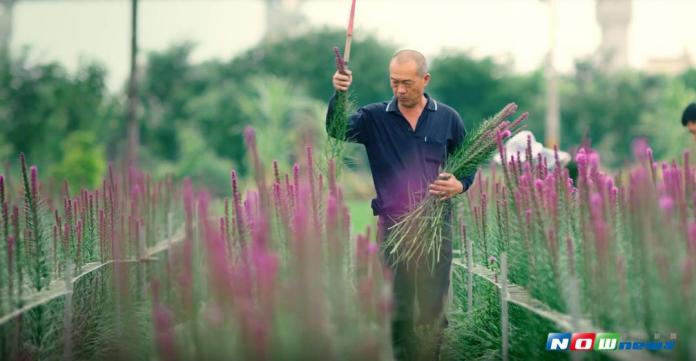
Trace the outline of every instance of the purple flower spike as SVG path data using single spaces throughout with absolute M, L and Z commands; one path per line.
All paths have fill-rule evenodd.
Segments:
M 36 166 L 31 166 L 30 171 L 30 181 L 31 193 L 35 200 L 38 196 L 38 170 Z
M 246 145 L 250 148 L 255 148 L 256 146 L 256 137 L 254 128 L 250 126 L 246 126 L 244 130 L 243 135 Z
M 543 192 L 544 181 L 540 179 L 536 179 L 535 182 L 535 187 L 538 192 Z
M 280 178 L 278 166 L 278 161 L 276 160 L 273 161 L 273 165 L 274 177 L 275 183 L 280 183 Z
M 588 154 L 588 157 L 589 163 L 592 167 L 597 168 L 599 167 L 600 160 L 599 155 L 597 152 L 592 152 Z
M 513 130 L 519 127 L 521 123 L 525 121 L 528 118 L 529 114 L 528 112 L 525 112 L 522 114 L 509 125 L 508 129 L 513 129 Z
M 593 209 L 598 209 L 601 207 L 602 203 L 602 199 L 600 195 L 596 193 L 593 193 L 590 198 L 591 205 Z
M 659 205 L 662 210 L 667 212 L 672 210 L 674 206 L 674 202 L 672 198 L 668 196 L 662 196 L 659 201 Z
M 334 47 L 333 50 L 335 55 L 336 61 L 336 68 L 340 73 L 345 74 L 347 74 L 345 61 L 339 51 L 338 47 Z
M 300 173 L 300 168 L 299 164 L 295 163 L 293 167 L 293 182 L 294 188 L 297 193 L 299 193 L 300 187 L 300 179 L 299 171 Z
M 373 242 L 370 242 L 367 247 L 367 251 L 369 255 L 373 255 L 376 254 L 379 248 L 377 244 Z
M 515 113 L 517 111 L 518 107 L 515 103 L 508 103 L 499 114 L 500 119 L 504 119 Z
M 648 142 L 646 137 L 639 137 L 641 138 L 636 138 L 632 143 L 632 150 L 635 158 L 642 162 L 643 161 L 645 160 L 647 151 L 648 149 Z
M 153 289 L 153 320 L 156 333 L 155 338 L 158 350 L 159 353 L 163 360 L 170 361 L 179 360 L 177 348 L 176 337 L 174 329 L 174 315 L 167 307 L 160 302 L 158 292 L 158 286 L 155 282 L 152 287 Z
M 579 164 L 585 164 L 587 161 L 587 157 L 584 148 L 582 148 L 577 152 L 576 157 L 576 162 Z
M 238 194 L 238 182 L 236 170 L 232 170 L 231 175 L 232 194 Z
M 611 190 L 611 189 L 615 188 L 614 185 L 613 179 L 612 179 L 609 177 L 608 176 L 605 180 L 606 188 L 607 190 Z

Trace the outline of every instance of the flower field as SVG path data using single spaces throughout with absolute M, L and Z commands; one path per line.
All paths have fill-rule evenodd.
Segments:
M 494 168 L 479 178 L 464 200 L 460 215 L 463 266 L 475 272 L 476 278 L 463 274 L 455 283 L 455 294 L 469 302 L 458 304 L 477 320 L 461 316 L 460 326 L 466 337 L 450 343 L 461 354 L 485 356 L 486 350 L 479 349 L 483 341 L 502 352 L 503 347 L 497 337 L 505 333 L 497 318 L 500 297 L 491 297 L 499 291 L 489 285 L 479 287 L 482 276 L 501 286 L 501 257 L 507 258 L 506 281 L 514 284 L 504 299 L 511 302 L 509 314 L 499 317 L 509 320 L 506 332 L 528 337 L 509 344 L 509 354 L 529 358 L 531 354 L 517 354 L 527 348 L 535 358 L 557 359 L 560 354 L 546 352 L 543 346 L 549 332 L 613 332 L 621 335 L 621 340 L 655 341 L 655 348 L 662 349 L 667 342 L 674 341 L 675 349 L 662 351 L 606 351 L 589 357 L 690 359 L 694 358 L 694 310 L 691 306 L 695 300 L 694 267 L 696 248 L 694 213 L 694 175 L 687 152 L 681 162 L 655 163 L 650 148 L 638 149 L 634 166 L 613 176 L 602 171 L 598 154 L 590 149 L 580 149 L 576 156 L 578 172 L 576 181 L 570 178 L 567 169 L 557 166 L 550 171 L 539 162 L 521 162 L 520 153 L 502 158 L 511 160 L 501 169 Z M 542 316 L 552 324 L 530 321 L 529 313 Z M 479 318 L 490 320 L 487 326 L 480 326 Z M 488 286 L 487 298 L 479 293 Z M 466 330 L 475 322 L 479 323 L 473 330 Z M 537 346 L 529 347 L 530 340 L 535 340 Z M 474 331 L 487 328 L 491 333 Z M 456 326 L 450 333 L 459 334 Z M 531 159 L 529 147 L 526 159 Z
M 69 184 L 42 183 L 38 169 L 20 157 L 18 174 L 4 174 L 0 179 L 1 226 L 0 271 L 0 355 L 3 360 L 103 359 L 126 360 L 391 360 L 390 332 L 391 302 L 390 274 L 382 265 L 374 228 L 353 235 L 347 204 L 333 159 L 322 165 L 311 146 L 293 166 L 259 158 L 254 130 L 248 127 L 243 134 L 254 177 L 247 190 L 232 170 L 228 195 L 215 199 L 191 181 L 156 180 L 139 170 L 110 167 L 99 189 L 71 189 Z M 578 172 L 574 180 L 562 165 L 531 157 L 531 146 L 526 156 L 502 154 L 508 163 L 480 170 L 472 187 L 458 199 L 453 217 L 458 229 L 446 337 L 441 358 L 448 360 L 495 359 L 692 359 L 696 357 L 695 304 L 696 220 L 694 216 L 696 177 L 688 155 L 673 163 L 654 162 L 650 148 L 636 150 L 635 164 L 614 175 L 602 170 L 599 153 L 584 147 L 575 154 Z M 673 343 L 675 349 L 578 352 L 546 351 L 547 334 L 555 332 L 611 332 L 621 334 L 621 340 Z M 424 336 L 422 349 L 429 346 Z

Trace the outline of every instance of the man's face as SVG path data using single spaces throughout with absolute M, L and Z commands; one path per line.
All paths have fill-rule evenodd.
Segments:
M 392 59 L 389 67 L 390 75 L 390 83 L 394 94 L 397 98 L 399 105 L 409 108 L 415 107 L 421 101 L 425 88 L 429 82 L 430 78 L 430 74 L 426 74 L 422 76 L 418 74 L 418 67 L 415 61 L 410 61 L 400 62 Z
M 688 130 L 692 135 L 693 136 L 695 141 L 696 141 L 696 120 L 692 121 L 688 121 L 686 126 Z

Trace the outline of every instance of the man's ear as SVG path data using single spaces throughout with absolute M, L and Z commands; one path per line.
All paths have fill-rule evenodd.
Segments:
M 431 81 L 431 77 L 430 73 L 426 73 L 424 76 L 424 85 L 428 86 L 430 79 Z

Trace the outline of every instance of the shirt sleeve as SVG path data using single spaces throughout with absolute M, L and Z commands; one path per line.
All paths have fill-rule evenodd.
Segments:
M 367 134 L 365 130 L 365 126 L 366 120 L 369 115 L 364 108 L 360 108 L 355 112 L 348 115 L 347 123 L 347 127 L 343 136 L 339 135 L 340 129 L 337 123 L 341 114 L 337 114 L 337 102 L 339 97 L 337 91 L 332 97 L 329 102 L 326 118 L 326 130 L 328 135 L 334 138 L 356 143 L 365 144 L 367 141 Z
M 454 118 L 452 122 L 452 141 L 448 145 L 447 151 L 449 156 L 454 153 L 454 152 L 464 139 L 466 135 L 466 130 L 464 126 L 463 121 L 459 115 L 455 111 Z M 463 186 L 463 192 L 467 191 L 471 185 L 472 185 L 476 175 L 476 171 L 472 174 L 459 174 L 455 173 L 454 175 L 458 180 L 462 182 Z

